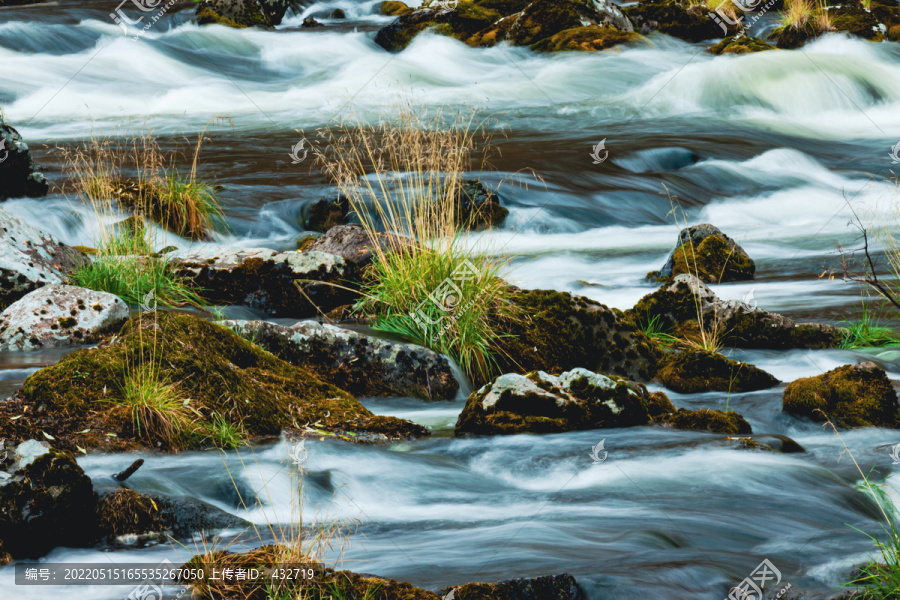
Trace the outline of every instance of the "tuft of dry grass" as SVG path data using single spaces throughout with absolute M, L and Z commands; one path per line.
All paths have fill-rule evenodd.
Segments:
M 810 25 L 819 31 L 831 31 L 833 27 L 829 13 L 821 0 L 786 0 L 781 15 L 779 29 L 791 28 L 797 30 L 805 29 Z
M 351 120 L 319 132 L 325 147 L 316 150 L 318 163 L 347 199 L 370 238 L 382 241 L 374 245 L 374 261 L 365 276 L 363 301 L 359 308 L 374 315 L 376 328 L 405 335 L 415 341 L 454 358 L 472 378 L 486 378 L 493 371 L 501 337 L 492 324 L 516 312 L 509 301 L 509 286 L 499 277 L 509 260 L 478 250 L 475 235 L 460 226 L 458 198 L 465 174 L 473 168 L 484 169 L 490 152 L 490 138 L 484 125 L 475 124 L 473 118 L 403 105 L 387 113 L 375 127 Z

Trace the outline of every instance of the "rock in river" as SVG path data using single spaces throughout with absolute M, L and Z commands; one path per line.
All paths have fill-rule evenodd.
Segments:
M 311 321 L 304 321 L 288 327 L 262 321 L 223 321 L 222 324 L 249 340 L 288 362 L 304 367 L 320 379 L 359 396 L 408 396 L 432 399 L 452 399 L 459 387 L 447 358 L 429 349 L 411 344 L 384 340 L 350 330 Z
M 40 197 L 46 195 L 49 187 L 45 177 L 37 171 L 27 145 L 18 132 L 0 119 L 0 200 L 19 197 Z
M 130 312 L 124 301 L 112 294 L 65 285 L 48 285 L 31 292 L 11 305 L 0 314 L 0 351 L 19 350 L 32 350 L 92 343 L 102 334 L 119 326 L 129 318 Z

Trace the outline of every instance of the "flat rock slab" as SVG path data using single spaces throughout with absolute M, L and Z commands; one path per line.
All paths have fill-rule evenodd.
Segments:
M 279 252 L 261 248 L 236 249 L 232 248 L 202 247 L 186 251 L 176 251 L 168 255 L 176 273 L 191 280 L 199 288 L 204 299 L 214 304 L 246 305 L 274 316 L 300 318 L 315 316 L 320 311 L 325 313 L 334 308 L 354 301 L 358 295 L 351 289 L 356 286 L 357 269 L 354 265 L 336 255 L 315 251 L 298 252 L 294 251 Z
M 31 292 L 11 305 L 0 314 L 0 351 L 12 351 L 33 350 L 90 343 L 96 341 L 101 334 L 125 322 L 130 316 L 129 308 L 124 301 L 112 294 L 66 285 L 48 285 Z
M 365 396 L 408 396 L 432 399 L 452 399 L 459 389 L 449 359 L 423 346 L 384 340 L 358 332 L 312 321 L 304 321 L 288 327 L 262 321 L 232 321 L 222 323 L 244 338 L 252 341 L 285 361 L 306 368 L 318 377 L 356 395 Z
M 87 257 L 80 252 L 60 242 L 51 235 L 36 229 L 0 207 L 0 303 L 8 305 L 36 289 L 46 285 L 66 283 L 72 271 L 87 262 Z

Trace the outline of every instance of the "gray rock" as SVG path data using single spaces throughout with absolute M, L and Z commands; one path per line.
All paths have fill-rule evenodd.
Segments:
M 358 396 L 406 396 L 434 399 L 453 399 L 459 387 L 447 358 L 429 349 L 415 345 L 383 340 L 354 331 L 310 321 L 304 321 L 288 327 L 262 321 L 225 321 L 221 323 L 234 330 L 238 335 L 252 341 L 285 361 L 304 367 L 319 378 Z
M 331 228 L 307 247 L 307 250 L 325 252 L 337 255 L 359 266 L 363 266 L 371 262 L 375 253 L 375 246 L 370 237 L 362 227 L 355 225 L 338 225 Z M 379 241 L 382 248 L 386 250 L 397 246 L 397 242 L 403 238 L 389 234 L 381 233 Z
M 547 433 L 610 427 L 624 427 L 648 424 L 651 418 L 648 408 L 650 397 L 645 386 L 622 378 L 595 373 L 583 368 L 575 368 L 556 377 L 539 370 L 523 375 L 512 373 L 502 375 L 471 394 L 457 422 L 456 435 L 479 434 Z
M 125 322 L 130 316 L 129 308 L 124 301 L 112 294 L 65 285 L 48 285 L 31 292 L 11 305 L 0 314 L 0 351 L 21 350 L 32 350 L 83 344 L 96 341 L 101 334 Z
M 27 145 L 16 130 L 0 120 L 0 200 L 18 197 L 41 197 L 47 194 L 49 187 L 45 177 L 37 171 Z
M 15 448 L 15 464 L 8 470 L 11 474 L 29 465 L 38 457 L 51 451 L 48 443 L 32 439 L 21 443 Z
M 49 284 L 59 284 L 66 283 L 70 274 L 78 267 L 86 263 L 88 259 L 84 254 L 58 241 L 52 235 L 39 231 L 0 207 L 0 303 L 8 305 L 34 290 Z
M 171 252 L 168 257 L 177 274 L 190 280 L 202 290 L 203 297 L 213 304 L 246 305 L 275 316 L 299 318 L 310 317 L 354 301 L 358 295 L 347 288 L 353 287 L 357 272 L 355 265 L 334 254 L 310 250 L 302 252 L 292 251 L 280 252 L 259 248 L 245 249 L 202 247 L 194 250 Z

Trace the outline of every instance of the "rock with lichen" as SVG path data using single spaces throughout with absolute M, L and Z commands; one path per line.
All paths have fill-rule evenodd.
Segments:
M 660 271 L 648 273 L 648 278 L 669 281 L 675 276 L 683 274 L 692 274 L 706 283 L 719 283 L 752 279 L 755 272 L 755 263 L 744 250 L 732 239 L 716 227 L 709 224 L 700 224 L 683 229 L 679 234 L 679 238 L 675 248 Z
M 783 398 L 783 408 L 785 412 L 819 421 L 829 420 L 841 427 L 882 427 L 897 428 L 900 424 L 898 417 L 898 398 L 891 381 L 883 370 L 870 361 L 852 365 L 844 365 L 820 375 L 796 380 L 786 386 Z
M 45 285 L 65 283 L 74 271 L 88 262 L 88 258 L 77 250 L 60 242 L 53 236 L 38 230 L 0 207 L 0 308 L 4 308 L 29 293 Z
M 812 349 L 839 347 L 845 336 L 845 330 L 828 324 L 810 323 L 798 323 L 785 316 L 764 310 L 741 301 L 724 301 L 718 298 L 707 285 L 692 275 L 684 274 L 677 276 L 654 292 L 642 298 L 627 314 L 632 322 L 646 326 L 652 319 L 661 331 L 678 338 L 696 340 L 701 337 L 701 328 L 707 334 L 718 334 L 721 344 L 740 348 L 773 349 L 807 348 Z
M 201 25 L 218 24 L 239 28 L 256 26 L 266 28 L 279 25 L 290 5 L 290 0 L 199 0 L 196 10 L 197 23 Z
M 703 4 L 682 3 L 676 0 L 643 0 L 625 7 L 624 12 L 633 23 L 635 30 L 645 35 L 654 31 L 691 42 L 722 38 L 725 33 L 715 21 L 709 17 L 710 10 Z M 741 27 L 725 23 L 728 35 L 734 35 L 741 32 Z
M 739 55 L 744 54 L 772 50 L 775 48 L 761 39 L 750 36 L 742 36 L 731 36 L 723 39 L 719 42 L 708 49 L 708 52 L 716 55 L 729 54 Z
M 650 395 L 644 385 L 622 378 L 595 373 L 581 367 L 555 376 L 539 371 L 521 375 L 513 373 L 502 375 L 470 395 L 458 419 L 455 432 L 457 436 L 468 434 L 550 433 L 588 429 L 635 426 L 649 423 L 651 418 L 646 404 Z
M 47 285 L 29 293 L 9 306 L 0 315 L 0 351 L 17 350 L 34 350 L 92 343 L 104 333 L 118 327 L 130 317 L 130 310 L 124 301 L 112 294 L 65 285 Z
M 700 349 L 691 349 L 680 352 L 673 352 L 666 355 L 657 374 L 657 379 L 668 388 L 679 393 L 698 393 L 712 391 L 739 393 L 767 389 L 775 386 L 780 382 L 775 377 L 751 364 L 732 360 L 721 354 Z
M 283 430 L 303 430 L 312 423 L 321 435 L 339 437 L 352 441 L 383 441 L 428 435 L 423 427 L 402 419 L 374 415 L 347 392 L 322 381 L 303 368 L 288 363 L 245 340 L 228 329 L 192 315 L 159 311 L 131 318 L 111 341 L 95 348 L 76 350 L 59 361 L 30 375 L 14 397 L 0 404 L 0 439 L 21 440 L 49 435 L 57 446 L 68 449 L 82 448 L 106 451 L 126 451 L 146 447 L 168 451 L 216 445 L 218 439 L 214 434 L 225 422 L 246 441 L 280 435 Z M 158 412 L 138 413 L 121 399 L 134 385 L 151 386 L 166 402 Z
M 358 295 L 351 289 L 356 286 L 357 269 L 355 265 L 336 255 L 313 250 L 279 252 L 262 248 L 221 248 L 205 246 L 168 253 L 168 259 L 174 273 L 201 290 L 205 300 L 213 304 L 246 305 L 274 316 L 299 318 L 310 317 L 354 301 Z
M 78 465 L 70 452 L 46 447 L 32 439 L 19 445 L 13 452 L 14 464 L 8 466 L 0 478 L 0 564 L 10 558 L 36 558 L 59 546 L 84 547 L 93 542 L 96 523 L 96 496 L 90 479 Z
M 622 313 L 587 298 L 553 290 L 516 290 L 512 292 L 509 299 L 516 309 L 511 317 L 500 320 L 494 325 L 500 336 L 500 350 L 495 357 L 500 373 L 522 373 L 535 370 L 557 373 L 579 367 L 641 381 L 649 381 L 655 375 L 661 354 L 657 346 Z
M 354 394 L 364 396 L 405 396 L 433 399 L 453 399 L 460 388 L 449 360 L 444 356 L 422 346 L 376 338 L 359 332 L 312 321 L 302 321 L 289 327 L 263 321 L 222 321 L 223 325 L 282 359 L 305 368 L 319 378 Z

